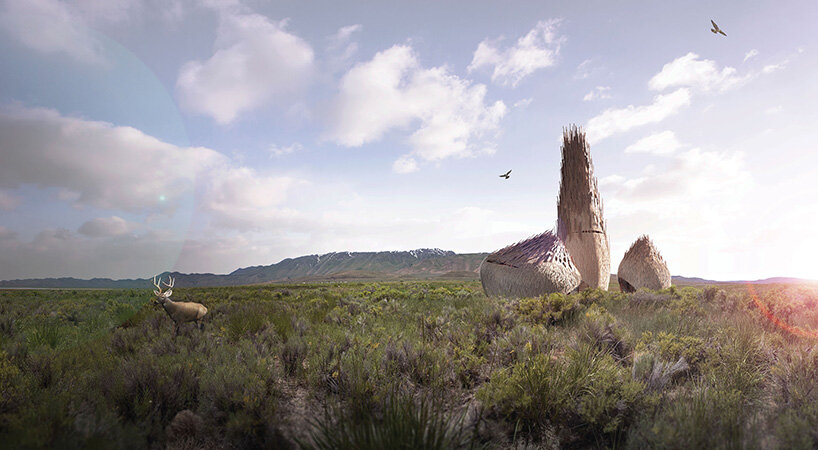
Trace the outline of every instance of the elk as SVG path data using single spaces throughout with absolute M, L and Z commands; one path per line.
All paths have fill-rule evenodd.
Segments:
M 196 322 L 197 327 L 202 330 L 204 324 L 200 321 L 207 313 L 207 308 L 201 304 L 192 302 L 173 302 L 170 298 L 174 284 L 174 279 L 168 276 L 169 283 L 162 282 L 161 277 L 159 281 L 169 289 L 163 292 L 161 287 L 154 276 L 153 282 L 154 286 L 158 289 L 153 292 L 157 296 L 156 301 L 164 310 L 175 323 L 175 332 L 178 336 L 180 324 L 187 322 Z

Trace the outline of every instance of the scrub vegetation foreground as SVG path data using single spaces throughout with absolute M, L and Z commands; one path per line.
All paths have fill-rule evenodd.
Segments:
M 151 290 L 0 290 L 0 446 L 19 448 L 581 448 L 591 447 L 672 448 L 812 448 L 818 444 L 818 342 L 783 330 L 782 325 L 818 330 L 818 287 L 789 285 L 741 286 L 669 289 L 628 294 L 590 290 L 575 294 L 513 300 L 486 298 L 477 282 L 397 282 L 251 286 L 247 287 L 175 289 L 175 299 L 204 303 L 209 311 L 202 331 L 187 323 L 175 337 L 173 321 L 151 301 Z M 782 322 L 777 325 L 761 312 L 752 295 Z

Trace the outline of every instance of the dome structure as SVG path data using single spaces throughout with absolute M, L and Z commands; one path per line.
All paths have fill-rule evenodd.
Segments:
M 633 292 L 641 288 L 657 290 L 671 287 L 671 275 L 664 260 L 647 235 L 643 235 L 636 240 L 625 254 L 617 271 L 617 278 L 622 292 Z
M 577 288 L 581 280 L 580 273 L 559 238 L 551 230 L 503 248 L 489 255 L 480 266 L 480 277 L 483 288 L 487 296 L 518 297 L 534 297 L 555 292 L 568 293 Z
M 609 242 L 603 215 L 603 202 L 598 190 L 588 143 L 582 129 L 574 125 L 563 131 L 562 155 L 560 189 L 557 208 L 558 212 L 557 235 L 564 245 L 581 275 L 582 279 L 580 288 L 596 288 L 607 289 L 610 282 L 610 265 Z

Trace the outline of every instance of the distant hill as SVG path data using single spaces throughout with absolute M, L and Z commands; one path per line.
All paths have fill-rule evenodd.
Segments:
M 321 255 L 311 255 L 285 259 L 275 264 L 242 268 L 225 275 L 206 273 L 187 274 L 176 272 L 164 272 L 165 276 L 169 274 L 175 278 L 177 287 L 203 287 L 241 285 L 291 281 L 296 282 L 345 280 L 432 279 L 479 279 L 478 270 L 487 253 L 458 254 L 440 249 L 419 249 L 408 251 L 356 252 L 334 252 Z M 0 287 L 15 288 L 143 288 L 151 286 L 151 279 L 128 279 L 116 280 L 105 278 L 96 278 L 88 280 L 73 278 L 41 278 L 32 279 L 0 281 Z
M 257 284 L 277 282 L 347 281 L 435 279 L 440 280 L 479 280 L 479 265 L 489 253 L 474 253 L 460 254 L 435 248 L 406 251 L 357 252 L 336 252 L 285 259 L 275 264 L 242 268 L 225 275 L 206 273 L 194 273 L 164 272 L 162 276 L 173 275 L 177 287 L 203 287 Z M 72 278 L 42 278 L 32 279 L 0 281 L 0 288 L 95 288 L 100 289 L 123 288 L 146 288 L 151 286 L 151 279 L 125 279 L 115 280 L 107 278 L 82 279 Z M 811 283 L 816 281 L 780 277 L 750 281 L 717 281 L 692 277 L 672 276 L 673 285 L 729 284 L 746 283 L 761 284 L 784 283 Z M 616 286 L 616 277 L 612 274 L 611 285 Z

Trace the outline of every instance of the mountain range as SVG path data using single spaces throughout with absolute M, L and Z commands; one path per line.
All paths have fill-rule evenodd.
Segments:
M 460 254 L 435 248 L 405 251 L 357 252 L 336 252 L 285 259 L 275 264 L 240 268 L 228 274 L 163 272 L 162 276 L 172 275 L 175 279 L 177 287 L 201 287 L 243 285 L 276 282 L 293 282 L 347 280 L 451 279 L 470 280 L 479 278 L 478 268 L 488 253 L 474 253 Z M 107 278 L 80 279 L 76 278 L 39 278 L 0 281 L 0 287 L 13 288 L 144 288 L 152 286 L 151 279 L 123 279 L 115 280 Z
M 333 252 L 320 255 L 316 254 L 286 259 L 274 264 L 240 268 L 228 274 L 163 272 L 162 276 L 171 275 L 176 279 L 176 287 L 203 287 L 245 285 L 279 282 L 342 281 L 366 280 L 375 281 L 426 279 L 431 280 L 479 280 L 479 265 L 489 253 L 472 253 L 458 254 L 452 251 L 426 248 L 408 251 L 352 252 Z M 97 278 L 89 279 L 67 278 L 39 278 L 0 281 L 0 288 L 146 288 L 152 286 L 151 279 L 121 279 Z M 804 279 L 779 277 L 750 281 L 717 281 L 691 277 L 673 276 L 673 284 L 680 285 L 751 283 L 757 284 L 810 282 Z M 616 277 L 612 276 L 611 284 L 616 284 Z

